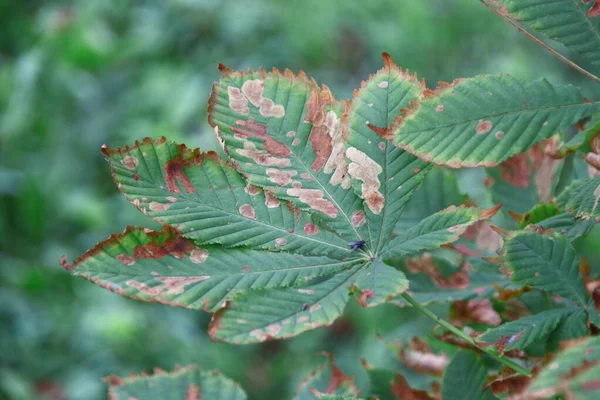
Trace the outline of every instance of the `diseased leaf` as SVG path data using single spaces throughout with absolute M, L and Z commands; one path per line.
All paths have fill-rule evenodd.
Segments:
M 522 285 L 529 285 L 569 299 L 579 306 L 586 308 L 590 301 L 584 286 L 582 277 L 579 270 L 579 259 L 573 247 L 565 237 L 555 234 L 543 236 L 535 233 L 521 231 L 510 234 L 505 239 L 505 245 L 503 252 L 507 267 L 512 271 L 511 280 Z
M 370 264 L 367 268 L 363 269 L 357 277 L 354 286 L 359 291 L 359 304 L 364 307 L 374 307 L 392 299 L 400 295 L 408 289 L 409 283 L 404 273 L 380 260 L 376 260 Z
M 215 84 L 209 101 L 209 123 L 214 127 L 228 154 L 237 164 L 238 170 L 247 177 L 249 183 L 272 191 L 277 198 L 290 201 L 299 209 L 314 211 L 322 214 L 328 225 L 347 241 L 368 240 L 368 232 L 357 215 L 364 214 L 362 200 L 351 190 L 347 164 L 344 157 L 344 139 L 340 119 L 348 104 L 337 102 L 327 87 L 318 87 L 314 80 L 310 80 L 302 73 L 295 75 L 288 70 L 282 73 L 275 69 L 271 72 L 259 71 L 236 72 L 221 66 L 221 80 Z
M 297 390 L 294 400 L 312 400 L 316 398 L 328 398 L 327 396 L 320 396 L 316 393 L 321 393 L 327 395 L 331 395 L 329 398 L 340 399 L 357 399 L 359 391 L 354 382 L 354 378 L 346 375 L 335 363 L 332 355 L 325 353 L 324 355 L 328 358 L 328 362 L 321 365 L 302 381 Z
M 433 398 L 427 391 L 415 389 L 410 386 L 405 378 L 400 373 L 389 370 L 373 368 L 368 367 L 367 372 L 369 378 L 371 389 L 370 394 L 384 400 L 390 399 L 407 400 L 428 400 Z
M 331 325 L 342 313 L 349 299 L 349 289 L 363 266 L 359 265 L 337 274 L 302 287 L 248 291 L 239 295 L 227 306 L 219 311 L 214 315 L 209 328 L 209 333 L 213 339 L 238 344 L 253 343 L 273 339 L 287 338 L 318 327 Z
M 484 390 L 487 378 L 487 369 L 480 357 L 475 352 L 462 350 L 457 353 L 451 361 L 446 370 L 444 377 L 442 388 L 443 400 L 464 400 L 462 399 L 477 400 L 481 399 L 490 400 L 496 398 L 489 388 Z
M 217 371 L 202 372 L 192 367 L 185 367 L 168 374 L 161 370 L 156 370 L 152 376 L 145 375 L 122 378 L 111 376 L 105 379 L 109 384 L 109 399 L 114 400 L 130 400 L 134 399 L 153 400 L 199 400 L 203 399 L 220 400 L 245 400 L 247 396 L 238 384 L 227 378 Z
M 368 228 L 371 247 L 376 253 L 388 242 L 397 220 L 417 187 L 430 170 L 431 166 L 413 155 L 398 148 L 388 141 L 383 139 L 371 129 L 383 129 L 392 123 L 402 108 L 408 107 L 411 101 L 419 99 L 425 89 L 424 81 L 419 81 L 416 76 L 396 66 L 390 56 L 384 53 L 384 68 L 373 75 L 354 92 L 353 99 L 343 123 L 347 129 L 346 156 L 349 160 L 349 172 L 353 186 L 358 196 L 364 199 L 366 222 Z
M 426 218 L 416 225 L 402 233 L 391 241 L 387 246 L 387 250 L 383 252 L 382 257 L 389 258 L 400 256 L 408 256 L 417 254 L 420 250 L 429 250 L 437 248 L 444 244 L 456 241 L 462 233 L 464 233 L 468 227 L 481 220 L 485 220 L 494 216 L 501 206 L 499 205 L 487 210 L 483 210 L 476 208 L 461 207 L 451 206 L 446 209 L 441 211 Z
M 579 341 L 571 342 L 567 348 L 557 354 L 556 358 L 547 364 L 533 380 L 527 391 L 528 398 L 534 399 L 547 398 L 556 394 L 567 393 L 571 390 L 571 385 L 578 391 L 588 383 L 587 388 L 591 393 L 597 392 L 598 375 L 591 373 L 591 371 L 597 372 L 597 367 L 600 363 L 600 337 L 596 336 L 583 339 Z
M 600 103 L 585 102 L 579 90 L 573 86 L 554 86 L 545 80 L 522 82 L 506 74 L 478 76 L 466 79 L 459 79 L 451 83 L 441 83 L 435 91 L 428 91 L 422 100 L 411 105 L 391 128 L 389 134 L 394 143 L 424 160 L 453 167 L 494 166 L 511 157 L 526 150 L 534 144 L 548 138 L 557 132 L 592 114 L 600 108 Z
M 492 195 L 493 201 L 504 203 L 504 209 L 519 213 L 524 213 L 529 211 L 541 202 L 550 202 L 553 198 L 556 187 L 559 181 L 560 174 L 563 169 L 563 161 L 556 159 L 555 155 L 560 144 L 560 137 L 556 135 L 551 138 L 538 143 L 525 152 L 513 156 L 496 167 L 486 169 L 488 177 L 485 183 Z
M 587 59 L 596 67 L 600 66 L 600 21 L 598 17 L 600 10 L 595 1 L 587 0 L 495 0 L 503 7 L 499 7 L 500 12 L 512 20 L 529 27 L 551 39 L 561 43 Z M 487 0 L 486 2 L 493 5 L 495 1 Z
M 575 217 L 588 219 L 600 217 L 600 175 L 585 181 L 576 181 L 569 185 L 557 199 L 558 204 L 575 215 Z
M 213 245 L 197 246 L 191 241 L 182 237 L 171 227 L 159 232 L 148 231 L 142 228 L 129 228 L 122 234 L 112 236 L 66 267 L 75 275 L 83 277 L 100 286 L 127 297 L 195 309 L 214 310 L 225 300 L 230 298 L 236 293 L 243 290 L 287 286 L 304 283 L 311 278 L 344 270 L 355 265 L 357 261 L 341 261 L 324 257 L 296 255 L 288 253 L 261 252 L 245 248 L 227 248 Z
M 545 311 L 538 314 L 518 319 L 518 320 L 506 323 L 498 327 L 489 330 L 478 338 L 478 340 L 495 345 L 499 351 L 509 351 L 516 348 L 521 349 L 527 348 L 532 342 L 546 339 L 550 334 L 559 324 L 563 320 L 579 309 L 572 307 L 566 307 Z
M 551 203 L 540 203 L 534 207 L 527 213 L 522 216 L 519 222 L 519 228 L 523 229 L 531 224 L 536 225 L 543 221 L 553 217 L 561 213 L 559 208 L 555 204 Z
M 134 146 L 116 150 L 104 148 L 103 151 L 112 168 L 115 181 L 128 200 L 147 215 L 161 223 L 176 227 L 185 237 L 198 240 L 204 243 L 218 243 L 228 246 L 248 246 L 259 249 L 290 251 L 306 254 L 318 254 L 339 257 L 347 256 L 349 252 L 348 245 L 333 233 L 314 227 L 309 214 L 300 212 L 287 203 L 276 198 L 270 193 L 248 184 L 244 178 L 233 166 L 221 160 L 215 152 L 201 153 L 197 150 L 190 150 L 164 138 L 156 140 L 147 138 Z
M 557 327 L 551 333 L 546 344 L 546 351 L 552 352 L 556 352 L 560 347 L 561 342 L 567 341 L 580 338 L 590 334 L 590 330 L 587 323 L 588 316 L 585 309 L 576 309 L 575 311 L 563 318 Z
M 571 213 L 561 213 L 538 222 L 534 224 L 533 229 L 541 228 L 545 231 L 552 230 L 557 232 L 565 236 L 571 242 L 582 236 L 586 236 L 590 232 L 594 225 L 595 221 L 575 218 Z

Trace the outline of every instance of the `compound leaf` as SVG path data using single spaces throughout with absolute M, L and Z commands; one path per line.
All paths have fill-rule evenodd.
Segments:
M 109 382 L 109 399 L 114 400 L 128 400 L 135 399 L 154 400 L 208 399 L 221 400 L 245 400 L 247 396 L 237 383 L 225 377 L 218 371 L 202 372 L 190 367 L 186 367 L 169 373 L 156 369 L 154 374 L 150 376 L 145 375 L 122 378 L 111 376 L 105 379 Z
M 573 86 L 554 86 L 545 80 L 522 82 L 506 74 L 481 76 L 457 80 L 450 84 L 444 82 L 434 91 L 426 92 L 425 98 L 412 104 L 389 130 L 387 134 L 396 145 L 418 156 L 423 160 L 456 168 L 463 167 L 494 166 L 514 155 L 523 152 L 536 143 L 548 138 L 557 132 L 592 114 L 600 108 L 600 103 L 586 102 L 578 89 Z

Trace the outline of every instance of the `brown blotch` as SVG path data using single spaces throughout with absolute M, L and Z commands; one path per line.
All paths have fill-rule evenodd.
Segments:
M 495 133 L 495 137 L 499 140 L 503 139 L 504 135 L 504 132 L 500 131 L 498 131 Z
M 130 155 L 126 155 L 121 161 L 122 165 L 126 167 L 127 169 L 132 170 L 136 169 L 139 163 L 139 160 L 135 157 Z
M 246 97 L 254 106 L 258 107 L 260 106 L 264 89 L 264 82 L 261 80 L 249 80 L 243 83 L 241 91 Z
M 428 400 L 432 399 L 428 392 L 424 390 L 419 390 L 411 388 L 407 381 L 403 376 L 396 372 L 395 375 L 395 381 L 391 381 L 391 391 L 394 397 L 398 399 L 415 400 Z
M 244 266 L 242 266 L 242 270 L 246 272 L 250 270 L 250 267 L 246 265 Z
M 200 263 L 204 263 L 208 257 L 209 253 L 206 249 L 197 248 L 197 249 L 192 250 L 191 254 L 190 255 L 190 261 L 197 264 Z
M 135 264 L 135 259 L 131 256 L 127 254 L 120 254 L 115 257 L 117 260 L 126 266 L 130 266 L 134 264 Z
M 158 259 L 171 255 L 177 258 L 182 259 L 195 248 L 189 241 L 181 237 L 175 237 L 175 238 L 167 240 L 161 245 L 153 242 L 134 247 L 134 258 L 139 259 L 143 259 L 147 258 Z
M 489 132 L 492 128 L 492 122 L 488 120 L 484 120 L 486 121 L 479 121 L 479 122 L 476 127 L 476 133 L 479 134 L 485 134 Z
M 229 86 L 227 89 L 229 100 L 229 107 L 233 110 L 243 115 L 247 115 L 249 112 L 248 100 L 242 93 L 239 88 Z
M 307 204 L 312 208 L 323 213 L 332 218 L 336 217 L 338 213 L 338 209 L 333 203 L 328 200 L 323 198 L 323 191 L 316 189 L 307 189 L 293 188 L 287 190 L 287 194 L 291 196 L 298 197 L 300 201 Z
M 351 218 L 351 222 L 352 226 L 357 227 L 362 226 L 366 221 L 365 213 L 361 210 L 358 210 L 353 212 Z
M 249 204 L 243 204 L 243 205 L 239 207 L 239 210 L 240 214 L 248 218 L 252 219 L 256 219 L 256 216 L 254 208 Z
M 437 105 L 436 110 L 438 112 L 442 112 L 444 110 L 444 106 L 442 104 L 438 104 L 440 105 Z
M 236 152 L 244 156 L 252 159 L 259 165 L 265 166 L 286 167 L 291 165 L 289 158 L 281 158 L 273 156 L 272 154 L 265 150 L 257 150 L 255 144 L 251 142 L 246 141 L 244 144 L 244 149 L 236 149 Z
M 330 137 L 331 137 L 332 149 L 331 153 L 324 167 L 324 172 L 328 174 L 333 173 L 329 181 L 330 184 L 335 185 L 340 185 L 342 188 L 347 189 L 351 186 L 350 178 L 347 172 L 348 170 L 348 166 L 345 159 L 345 135 L 344 130 L 340 126 L 340 121 L 336 114 L 330 110 L 327 114 L 325 123 L 327 127 L 327 131 Z
M 250 117 L 247 121 L 237 120 L 236 124 L 243 128 L 239 128 L 232 126 L 230 127 L 233 132 L 239 135 L 242 140 L 248 137 L 256 137 L 264 139 L 263 145 L 266 150 L 275 157 L 289 157 L 291 154 L 290 150 L 283 144 L 268 136 L 266 127 L 265 125 L 254 122 L 254 118 Z
M 136 173 L 135 172 L 132 176 L 135 181 L 139 181 L 140 178 L 138 174 Z
M 591 7 L 588 11 L 588 15 L 590 18 L 594 18 L 600 15 L 600 2 L 597 0 L 593 0 L 594 2 Z M 586 4 L 590 2 L 590 0 L 585 0 L 584 3 Z
M 319 232 L 319 228 L 314 224 L 310 222 L 304 226 L 304 233 L 308 235 L 315 235 Z
M 259 194 L 261 190 L 260 189 L 259 187 L 252 185 L 250 185 L 250 184 L 246 186 L 245 191 L 248 194 L 252 196 Z
M 523 153 L 512 157 L 500 164 L 500 174 L 502 179 L 517 187 L 524 188 L 528 188 L 530 184 L 530 179 L 531 171 L 527 161 L 527 156 Z
M 353 147 L 347 149 L 346 154 L 351 161 L 348 171 L 352 177 L 363 182 L 361 189 L 362 196 L 370 210 L 375 214 L 380 214 L 385 204 L 385 198 L 379 191 L 381 184 L 379 180 L 378 175 L 383 171 L 380 165 L 370 158 L 363 152 Z
M 167 162 L 164 167 L 165 176 L 165 180 L 168 190 L 173 193 L 182 193 L 177 183 L 177 179 L 183 185 L 187 193 L 196 193 L 197 191 L 187 176 L 183 173 L 183 162 L 180 158 L 176 158 Z
M 168 210 L 170 207 L 170 205 L 168 204 L 164 204 L 152 201 L 149 205 L 150 210 L 159 212 Z
M 311 165 L 311 169 L 315 172 L 319 172 L 327 162 L 332 152 L 332 147 L 331 138 L 328 133 L 325 126 L 313 126 L 309 138 L 316 158 Z
M 274 197 L 273 193 L 270 191 L 265 191 L 265 205 L 269 208 L 274 208 L 279 207 L 280 203 L 280 201 L 278 198 Z
M 285 186 L 290 184 L 293 176 L 297 175 L 297 172 L 293 170 L 287 171 L 280 170 L 276 169 L 266 168 L 266 172 L 269 177 L 269 180 L 279 186 Z

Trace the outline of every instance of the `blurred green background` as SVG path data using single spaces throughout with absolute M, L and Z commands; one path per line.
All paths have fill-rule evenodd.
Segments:
M 587 82 L 497 18 L 476 0 L 343 0 L 178 0 L 30 1 L 0 0 L 0 399 L 105 399 L 106 387 L 101 378 L 110 374 L 125 375 L 157 366 L 170 371 L 177 364 L 196 364 L 202 369 L 217 369 L 241 383 L 253 399 L 290 398 L 301 378 L 321 360 L 315 353 L 324 350 L 334 353 L 343 370 L 356 375 L 360 388 L 367 385 L 359 357 L 378 365 L 394 364 L 392 355 L 376 337 L 400 337 L 414 314 L 389 306 L 363 311 L 352 302 L 344 318 L 328 329 L 319 329 L 288 341 L 238 347 L 211 342 L 206 333 L 209 314 L 127 300 L 70 275 L 60 267 L 58 260 L 65 252 L 71 260 L 100 240 L 130 224 L 154 226 L 122 198 L 112 181 L 109 168 L 99 151 L 101 145 L 122 146 L 147 136 L 163 136 L 208 150 L 217 146 L 206 120 L 206 102 L 220 62 L 234 69 L 258 66 L 299 69 L 330 86 L 337 98 L 348 98 L 361 81 L 381 66 L 380 52 L 388 51 L 399 65 L 419 73 L 433 87 L 438 80 L 505 71 L 522 78 L 548 77 L 553 83 L 570 82 L 584 87 Z

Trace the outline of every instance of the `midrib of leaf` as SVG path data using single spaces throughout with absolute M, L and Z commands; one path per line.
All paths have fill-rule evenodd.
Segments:
M 583 308 L 585 308 L 587 304 L 580 296 L 577 290 L 569 281 L 565 281 L 561 274 L 559 273 L 557 269 L 552 268 L 553 271 L 556 271 L 556 274 L 562 282 L 564 282 L 569 286 L 580 302 Z M 522 241 L 520 243 L 536 254 L 536 258 L 541 259 L 547 267 L 552 267 L 549 261 L 544 258 L 537 253 L 537 251 Z M 551 260 L 554 253 L 554 246 L 552 246 L 551 255 Z M 561 257 L 561 261 L 565 258 Z
M 302 160 L 301 157 L 308 146 L 303 146 L 301 155 L 297 155 L 293 149 L 290 149 L 291 157 L 293 156 L 295 160 L 299 161 L 305 172 L 307 172 L 313 177 L 313 181 L 315 181 L 337 208 L 345 218 L 349 227 L 354 231 L 359 241 L 363 239 L 361 235 L 351 223 L 351 221 L 346 212 L 338 203 L 335 198 L 323 185 L 314 173 L 311 168 L 308 168 Z M 307 92 L 305 92 L 303 96 L 304 96 L 302 115 L 306 115 L 307 109 Z M 288 94 L 286 100 L 285 109 L 288 110 L 290 94 Z M 278 78 L 274 97 L 275 99 L 279 86 L 280 78 Z M 236 87 L 241 90 L 241 86 L 236 83 Z M 239 115 L 229 115 L 238 119 Z M 267 121 L 268 121 L 273 117 L 268 117 Z M 277 134 L 283 134 L 280 130 Z M 243 74 L 242 76 L 242 82 L 244 81 Z M 259 183 L 255 186 L 261 186 Z M 295 128 L 299 128 L 298 124 Z M 347 190 L 351 190 L 351 188 Z
M 559 106 L 552 106 L 518 110 L 495 114 L 487 114 L 481 117 L 473 119 L 467 120 L 445 125 L 440 125 L 433 128 L 421 129 L 405 132 L 404 133 L 416 133 L 428 132 L 446 128 L 453 128 L 460 125 L 470 123 L 481 120 L 482 118 L 486 118 L 503 117 L 514 114 L 520 114 L 532 112 L 536 113 L 542 111 L 556 109 L 562 109 L 572 107 L 577 107 L 593 105 L 600 105 L 600 101 L 593 102 L 581 103 Z M 403 133 L 403 128 L 402 126 L 400 129 L 400 133 Z M 420 111 L 418 111 L 413 115 L 415 115 Z
M 238 218 L 244 219 L 283 233 L 287 235 L 292 235 L 299 238 L 301 240 L 307 240 L 322 244 L 349 252 L 350 249 L 327 242 L 317 240 L 308 236 L 301 236 L 278 227 L 264 222 L 260 219 L 251 219 L 242 215 L 234 213 L 223 208 L 199 202 L 199 201 L 190 197 L 189 194 L 182 191 L 176 195 L 181 196 L 187 202 L 199 205 L 196 207 L 203 207 L 219 211 L 225 214 Z M 160 189 L 160 186 L 165 186 L 156 183 L 155 181 L 150 181 L 141 175 L 139 180 L 154 186 L 155 190 L 159 191 L 167 196 L 173 195 L 174 194 L 165 189 Z M 179 211 L 177 216 L 182 216 L 188 214 L 193 214 L 193 209 Z M 213 190 L 225 190 L 229 189 L 229 186 L 220 188 L 213 186 Z M 115 164 L 114 168 L 118 168 L 124 171 L 126 171 L 125 167 L 120 167 Z M 213 185 L 208 174 L 206 175 L 210 185 Z M 145 157 L 140 157 L 143 159 L 147 169 L 149 171 L 147 166 Z M 242 189 L 238 186 L 230 186 L 233 188 Z M 154 144 L 152 147 L 156 153 Z M 129 195 L 124 193 L 129 199 Z M 221 203 L 221 199 L 217 196 L 217 197 Z

